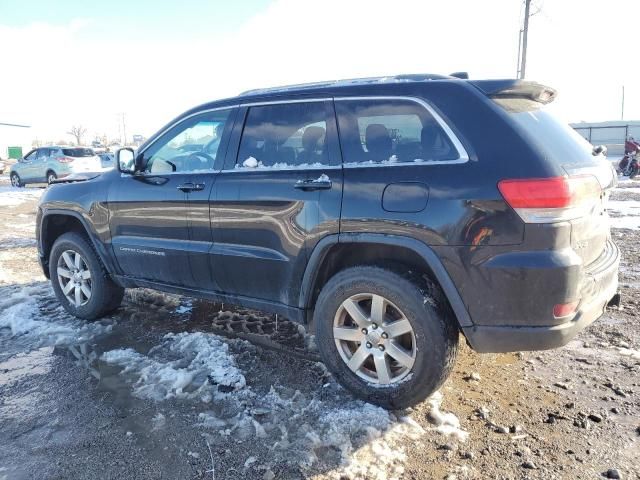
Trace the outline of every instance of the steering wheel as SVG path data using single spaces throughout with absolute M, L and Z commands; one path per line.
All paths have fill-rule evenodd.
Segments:
M 190 170 L 194 170 L 200 168 L 207 167 L 212 168 L 215 160 L 212 156 L 202 151 L 195 152 L 190 152 L 188 158 L 188 166 Z M 201 158 L 205 158 L 206 162 L 204 166 Z

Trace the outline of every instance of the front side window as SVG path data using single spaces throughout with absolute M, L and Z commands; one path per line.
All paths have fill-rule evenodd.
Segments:
M 223 153 L 220 147 L 222 138 L 227 126 L 231 109 L 210 112 L 188 119 L 174 127 L 165 134 L 149 148 L 145 152 L 145 172 L 155 174 L 196 172 L 212 170 L 218 154 L 222 155 Z
M 326 138 L 328 109 L 325 102 L 302 102 L 250 107 L 246 119 L 237 160 L 236 168 L 274 168 L 279 169 L 316 167 L 330 164 Z
M 455 160 L 459 158 L 459 154 L 446 133 L 431 114 L 421 104 L 408 100 L 343 100 L 335 102 L 345 165 L 376 164 L 384 164 L 402 162 L 422 162 Z
M 38 160 L 44 160 L 49 154 L 49 149 L 47 148 L 42 148 L 38 150 L 35 156 L 35 159 Z

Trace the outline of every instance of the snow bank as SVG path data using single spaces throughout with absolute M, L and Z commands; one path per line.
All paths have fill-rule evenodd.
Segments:
M 41 188 L 16 188 L 9 186 L 0 186 L 0 206 L 7 206 L 11 207 L 19 205 L 30 200 L 39 199 L 42 194 L 45 190 Z
M 234 390 L 243 388 L 246 384 L 245 378 L 235 364 L 233 357 L 229 355 L 228 346 L 217 336 L 200 332 L 196 333 L 183 332 L 179 334 L 167 334 L 164 338 L 164 342 L 150 351 L 148 356 L 131 349 L 119 349 L 106 352 L 100 357 L 104 362 L 122 367 L 124 374 L 134 377 L 133 391 L 134 395 L 159 401 L 171 398 L 185 398 L 209 401 L 218 393 L 227 389 Z
M 46 316 L 41 314 L 35 298 L 51 298 L 52 290 L 48 283 L 23 286 L 19 289 L 12 287 L 0 287 L 0 330 L 8 329 L 13 337 L 27 341 L 32 349 L 48 346 L 67 346 L 86 342 L 98 335 L 111 331 L 112 326 L 98 323 L 88 323 L 74 318 L 65 313 L 61 307 Z

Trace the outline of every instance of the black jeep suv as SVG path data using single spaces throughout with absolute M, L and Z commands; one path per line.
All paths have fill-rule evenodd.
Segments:
M 500 352 L 554 348 L 564 344 L 601 315 L 617 289 L 619 251 L 611 241 L 605 204 L 616 177 L 602 155 L 544 107 L 555 98 L 555 90 L 535 83 L 512 80 L 475 81 L 438 75 L 405 76 L 330 82 L 245 92 L 237 97 L 205 104 L 180 115 L 135 151 L 124 148 L 117 153 L 117 171 L 64 179 L 44 193 L 38 209 L 38 247 L 41 264 L 63 306 L 76 317 L 93 320 L 119 307 L 125 287 L 146 287 L 259 309 L 309 324 L 326 365 L 347 388 L 367 401 L 394 408 L 412 405 L 438 389 L 452 369 L 460 332 L 477 352 Z

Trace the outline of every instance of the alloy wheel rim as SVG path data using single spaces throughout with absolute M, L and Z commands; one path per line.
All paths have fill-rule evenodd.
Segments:
M 63 293 L 69 302 L 76 308 L 87 304 L 91 298 L 92 290 L 91 272 L 85 259 L 77 252 L 73 250 L 65 250 L 58 259 L 57 266 L 57 275 L 58 281 Z
M 56 178 L 56 176 L 52 174 L 50 174 L 48 178 L 48 183 L 51 184 Z
M 402 381 L 412 370 L 416 357 L 416 343 L 415 334 L 410 322 L 401 310 L 389 300 L 379 294 L 361 293 L 352 296 L 343 301 L 334 317 L 333 330 L 334 340 L 340 356 L 349 369 L 365 381 L 380 385 L 388 385 Z
M 12 186 L 18 186 L 18 182 L 19 183 L 17 175 L 15 175 L 15 174 L 11 176 L 11 182 Z

